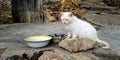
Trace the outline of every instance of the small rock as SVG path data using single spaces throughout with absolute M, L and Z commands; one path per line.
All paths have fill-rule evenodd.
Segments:
M 76 39 L 78 40 L 72 39 L 66 39 L 62 40 L 59 44 L 59 46 L 71 52 L 76 52 L 84 50 L 87 50 L 93 48 L 96 44 L 96 42 L 92 40 L 84 38 L 80 38 L 82 39 Z
M 38 60 L 64 60 L 59 54 L 49 51 L 45 51 L 42 56 L 40 56 Z

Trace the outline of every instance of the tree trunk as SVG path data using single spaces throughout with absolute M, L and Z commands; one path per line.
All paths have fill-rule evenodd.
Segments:
M 44 21 L 44 15 L 43 10 L 44 12 L 43 7 L 43 0 L 12 0 L 12 8 L 13 22 L 18 23 L 34 23 L 38 22 L 36 23 Z

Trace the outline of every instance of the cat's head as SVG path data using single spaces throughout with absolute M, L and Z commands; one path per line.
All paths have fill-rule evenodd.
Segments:
M 72 16 L 73 16 L 72 12 L 64 12 L 62 13 L 61 14 L 61 21 L 65 24 L 69 24 L 72 20 Z

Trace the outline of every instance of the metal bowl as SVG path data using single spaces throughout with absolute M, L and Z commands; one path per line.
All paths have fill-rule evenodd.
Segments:
M 43 47 L 47 45 L 48 45 L 48 44 L 52 38 L 51 36 L 45 36 L 41 35 L 43 36 L 30 36 L 26 37 L 23 39 L 29 47 L 38 48 Z
M 61 40 L 65 39 L 65 36 L 67 35 L 59 33 L 56 33 L 48 35 L 50 36 L 54 39 L 51 40 L 55 43 L 59 43 Z

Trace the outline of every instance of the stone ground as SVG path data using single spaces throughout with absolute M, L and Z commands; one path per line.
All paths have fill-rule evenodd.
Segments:
M 27 47 L 27 45 L 23 42 L 25 41 L 22 41 L 24 37 L 32 35 L 47 35 L 55 33 L 63 33 L 65 34 L 66 32 L 62 23 L 60 22 L 56 22 L 54 23 L 50 23 L 44 24 L 46 23 L 38 24 L 30 24 L 26 23 L 22 24 L 24 23 L 19 24 L 21 23 L 17 24 L 19 23 L 14 24 L 0 25 L 0 48 L 7 48 L 2 55 L 1 54 L 0 60 L 4 60 L 6 57 L 11 56 L 16 54 L 18 55 L 22 55 L 24 53 L 28 53 L 32 55 L 32 53 L 35 53 L 33 52 L 38 51 L 42 49 L 47 49 L 45 48 L 49 49 L 53 48 L 53 49 L 56 47 L 48 47 L 36 49 Z M 98 36 L 101 40 L 105 40 L 106 41 L 110 44 L 112 51 L 116 51 L 116 52 L 120 53 L 120 27 L 118 23 L 116 24 L 118 25 L 108 25 L 104 23 L 105 24 L 101 24 L 102 26 L 100 30 L 98 30 Z M 113 16 L 113 17 L 110 15 L 109 17 L 116 18 L 117 19 L 119 20 L 116 21 L 120 22 L 120 21 L 118 18 L 120 18 L 120 16 L 118 17 L 117 15 L 117 18 Z M 96 16 L 92 17 L 99 20 L 100 20 L 99 17 L 99 16 L 94 17 Z

